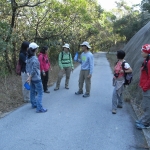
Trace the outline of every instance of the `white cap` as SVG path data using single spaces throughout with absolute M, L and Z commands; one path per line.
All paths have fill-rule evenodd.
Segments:
M 29 48 L 36 49 L 39 47 L 36 43 L 33 42 L 29 44 Z
M 79 45 L 84 46 L 86 46 L 90 49 L 91 48 L 88 42 L 86 41 L 85 41 L 81 44 Z
M 69 44 L 65 43 L 67 44 L 63 45 L 63 47 L 70 49 Z

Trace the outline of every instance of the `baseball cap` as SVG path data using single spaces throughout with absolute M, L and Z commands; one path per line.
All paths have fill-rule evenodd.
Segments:
M 39 47 L 36 43 L 33 42 L 29 44 L 29 48 L 36 49 Z

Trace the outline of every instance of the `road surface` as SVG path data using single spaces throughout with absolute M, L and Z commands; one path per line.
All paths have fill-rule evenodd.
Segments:
M 78 81 L 80 66 L 76 68 L 71 75 L 70 84 L 70 89 L 68 90 L 64 88 L 64 77 L 62 80 L 60 88 L 57 92 L 53 90 L 55 85 L 48 89 L 52 92 L 49 94 L 44 94 L 43 101 L 43 106 L 49 109 L 47 113 L 36 114 L 35 109 L 32 109 L 30 104 L 26 104 L 11 113 L 0 120 L 0 150 L 138 150 L 145 150 L 141 147 L 147 146 L 143 133 L 139 130 L 135 129 L 134 122 L 136 118 L 134 113 L 129 103 L 124 103 L 123 108 L 118 110 L 116 115 L 111 113 L 111 98 L 113 89 L 112 84 L 112 73 L 108 62 L 106 58 L 106 54 L 101 52 L 94 54 L 95 60 L 95 65 L 94 72 L 92 78 L 91 96 L 87 98 L 83 98 L 82 95 L 77 95 L 73 94 L 78 90 Z

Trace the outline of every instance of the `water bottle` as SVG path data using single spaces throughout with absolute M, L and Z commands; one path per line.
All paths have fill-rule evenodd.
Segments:
M 74 57 L 74 61 L 77 61 L 78 59 L 78 53 L 77 51 Z
M 28 82 L 25 82 L 24 87 L 25 89 L 30 90 L 30 86 Z

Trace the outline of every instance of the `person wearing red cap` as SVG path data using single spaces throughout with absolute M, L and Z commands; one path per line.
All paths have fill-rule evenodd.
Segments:
M 150 60 L 149 62 L 150 56 L 150 44 L 146 44 L 142 46 L 141 53 L 142 57 L 145 58 L 145 59 L 142 65 L 141 69 L 140 82 L 139 84 L 142 89 L 143 97 L 142 103 L 143 109 L 143 112 L 144 110 L 143 114 L 140 119 L 136 121 L 136 127 L 139 129 L 144 129 L 150 127 Z

